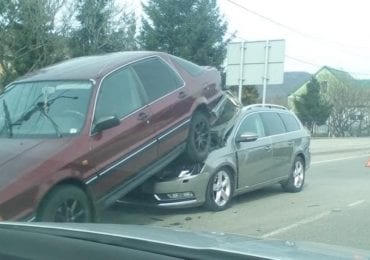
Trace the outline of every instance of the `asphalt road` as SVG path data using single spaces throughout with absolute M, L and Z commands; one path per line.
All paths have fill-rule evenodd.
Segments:
M 303 191 L 299 193 L 284 193 L 278 184 L 270 187 L 234 198 L 232 205 L 229 209 L 221 212 L 209 212 L 202 208 L 169 210 L 122 204 L 118 204 L 104 213 L 101 222 L 129 224 L 140 224 L 189 229 L 190 230 L 235 233 L 273 239 L 316 242 L 370 250 L 370 167 L 364 167 L 370 156 L 370 149 L 367 151 L 354 149 L 348 152 L 332 153 L 317 153 L 313 155 L 311 167 L 307 173 L 306 183 Z

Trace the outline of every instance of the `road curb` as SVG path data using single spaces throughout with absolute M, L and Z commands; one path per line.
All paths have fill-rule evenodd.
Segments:
M 359 152 L 363 151 L 365 155 L 366 154 L 370 154 L 370 137 L 356 137 L 358 138 L 350 137 L 346 138 L 311 138 L 310 150 L 312 155 L 325 155 L 345 153 L 354 152 Z
M 370 148 L 368 147 L 364 148 L 358 148 L 350 149 L 334 150 L 323 151 L 315 152 L 311 152 L 311 155 L 317 155 L 334 154 L 341 153 L 352 152 L 363 151 L 367 151 L 369 155 L 370 153 Z

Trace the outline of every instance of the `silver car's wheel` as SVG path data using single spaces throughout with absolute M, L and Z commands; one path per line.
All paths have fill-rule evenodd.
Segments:
M 225 209 L 228 205 L 232 197 L 233 193 L 233 179 L 231 174 L 229 170 L 225 169 L 221 169 L 215 173 L 211 178 L 209 182 L 206 197 L 206 206 L 212 210 L 217 211 Z
M 300 160 L 296 160 L 294 168 L 293 173 L 294 186 L 297 188 L 301 188 L 303 184 L 304 178 L 304 168 L 303 164 Z
M 305 178 L 305 167 L 303 159 L 301 157 L 297 157 L 293 163 L 292 172 L 289 178 L 286 182 L 282 183 L 282 186 L 285 191 L 292 192 L 298 192 L 302 190 L 304 184 Z

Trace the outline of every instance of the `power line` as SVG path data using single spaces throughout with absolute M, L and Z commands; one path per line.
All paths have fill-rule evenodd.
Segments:
M 299 58 L 293 57 L 289 55 L 285 55 L 286 58 L 299 62 L 305 64 L 310 65 L 314 67 L 321 68 L 324 66 L 322 65 L 316 64 L 312 62 L 304 60 Z M 370 73 L 358 72 L 352 71 L 341 69 L 338 70 L 342 70 L 351 74 L 354 74 L 366 76 L 370 76 Z M 334 67 L 333 67 L 333 68 L 337 69 Z M 328 66 L 331 67 L 333 66 Z
M 247 12 L 259 17 L 272 23 L 278 26 L 285 28 L 285 29 L 295 33 L 298 34 L 302 35 L 302 36 L 311 38 L 313 37 L 309 35 L 298 30 L 294 28 L 281 23 L 270 18 L 245 7 L 245 6 L 239 4 L 231 0 L 227 0 L 227 1 L 236 6 L 246 11 Z
M 247 12 L 252 14 L 265 20 L 276 25 L 294 33 L 300 35 L 304 37 L 309 38 L 315 41 L 319 41 L 323 42 L 327 44 L 334 44 L 338 45 L 342 47 L 351 48 L 351 46 L 341 43 L 332 41 L 328 41 L 302 32 L 299 30 L 295 28 L 279 22 L 259 13 L 247 8 L 244 6 L 232 0 L 225 0 L 232 4 L 242 9 Z M 286 54 L 286 58 L 308 65 L 319 68 L 323 67 L 322 65 L 316 64 L 315 63 L 298 58 L 287 55 Z M 352 56 L 361 57 L 359 58 L 366 59 L 370 58 L 362 54 L 362 55 L 347 50 L 343 50 L 343 51 Z M 370 73 L 356 72 L 346 70 L 346 72 L 353 74 L 361 75 L 366 76 L 370 76 Z M 234 37 L 239 39 L 243 41 L 247 41 L 247 40 L 241 37 L 235 35 L 235 33 L 234 32 Z
M 304 59 L 291 56 L 291 55 L 286 54 L 285 56 L 286 58 L 300 63 L 303 64 L 309 65 L 318 69 L 319 69 L 325 66 L 326 65 L 322 65 L 312 62 L 313 61 L 308 61 Z M 370 73 L 358 72 L 343 70 L 349 73 L 354 74 L 366 76 L 370 76 Z M 226 33 L 230 36 L 232 36 L 235 38 L 239 39 L 239 40 L 247 42 L 248 40 L 244 38 L 231 33 Z M 335 68 L 335 66 L 333 66 L 327 65 L 327 66 Z M 342 70 L 344 69 L 339 69 Z
M 299 58 L 293 57 L 289 55 L 285 55 L 285 57 L 291 60 L 297 61 L 297 62 L 313 66 L 314 67 L 320 68 L 324 66 L 317 64 L 316 64 L 312 62 L 304 60 Z
M 331 45 L 337 45 L 343 48 L 347 48 L 347 49 L 343 50 L 342 51 L 347 53 L 352 56 L 356 56 L 368 60 L 370 57 L 367 57 L 362 54 L 351 52 L 353 51 L 348 51 L 348 48 L 356 48 L 357 49 L 361 48 L 363 47 L 356 46 L 352 46 L 338 42 L 334 41 L 327 40 L 322 38 L 305 33 L 295 28 L 277 21 L 259 13 L 244 6 L 232 0 L 225 0 L 228 2 L 247 12 L 278 26 L 284 28 L 284 29 L 299 35 L 303 37 L 308 38 L 314 41 L 319 41 L 319 42 Z

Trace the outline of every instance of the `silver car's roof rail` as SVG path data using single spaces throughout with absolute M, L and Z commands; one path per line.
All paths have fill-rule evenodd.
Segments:
M 275 108 L 279 109 L 288 110 L 286 107 L 278 105 L 272 104 L 253 104 L 246 106 L 247 109 L 251 109 L 257 107 Z

